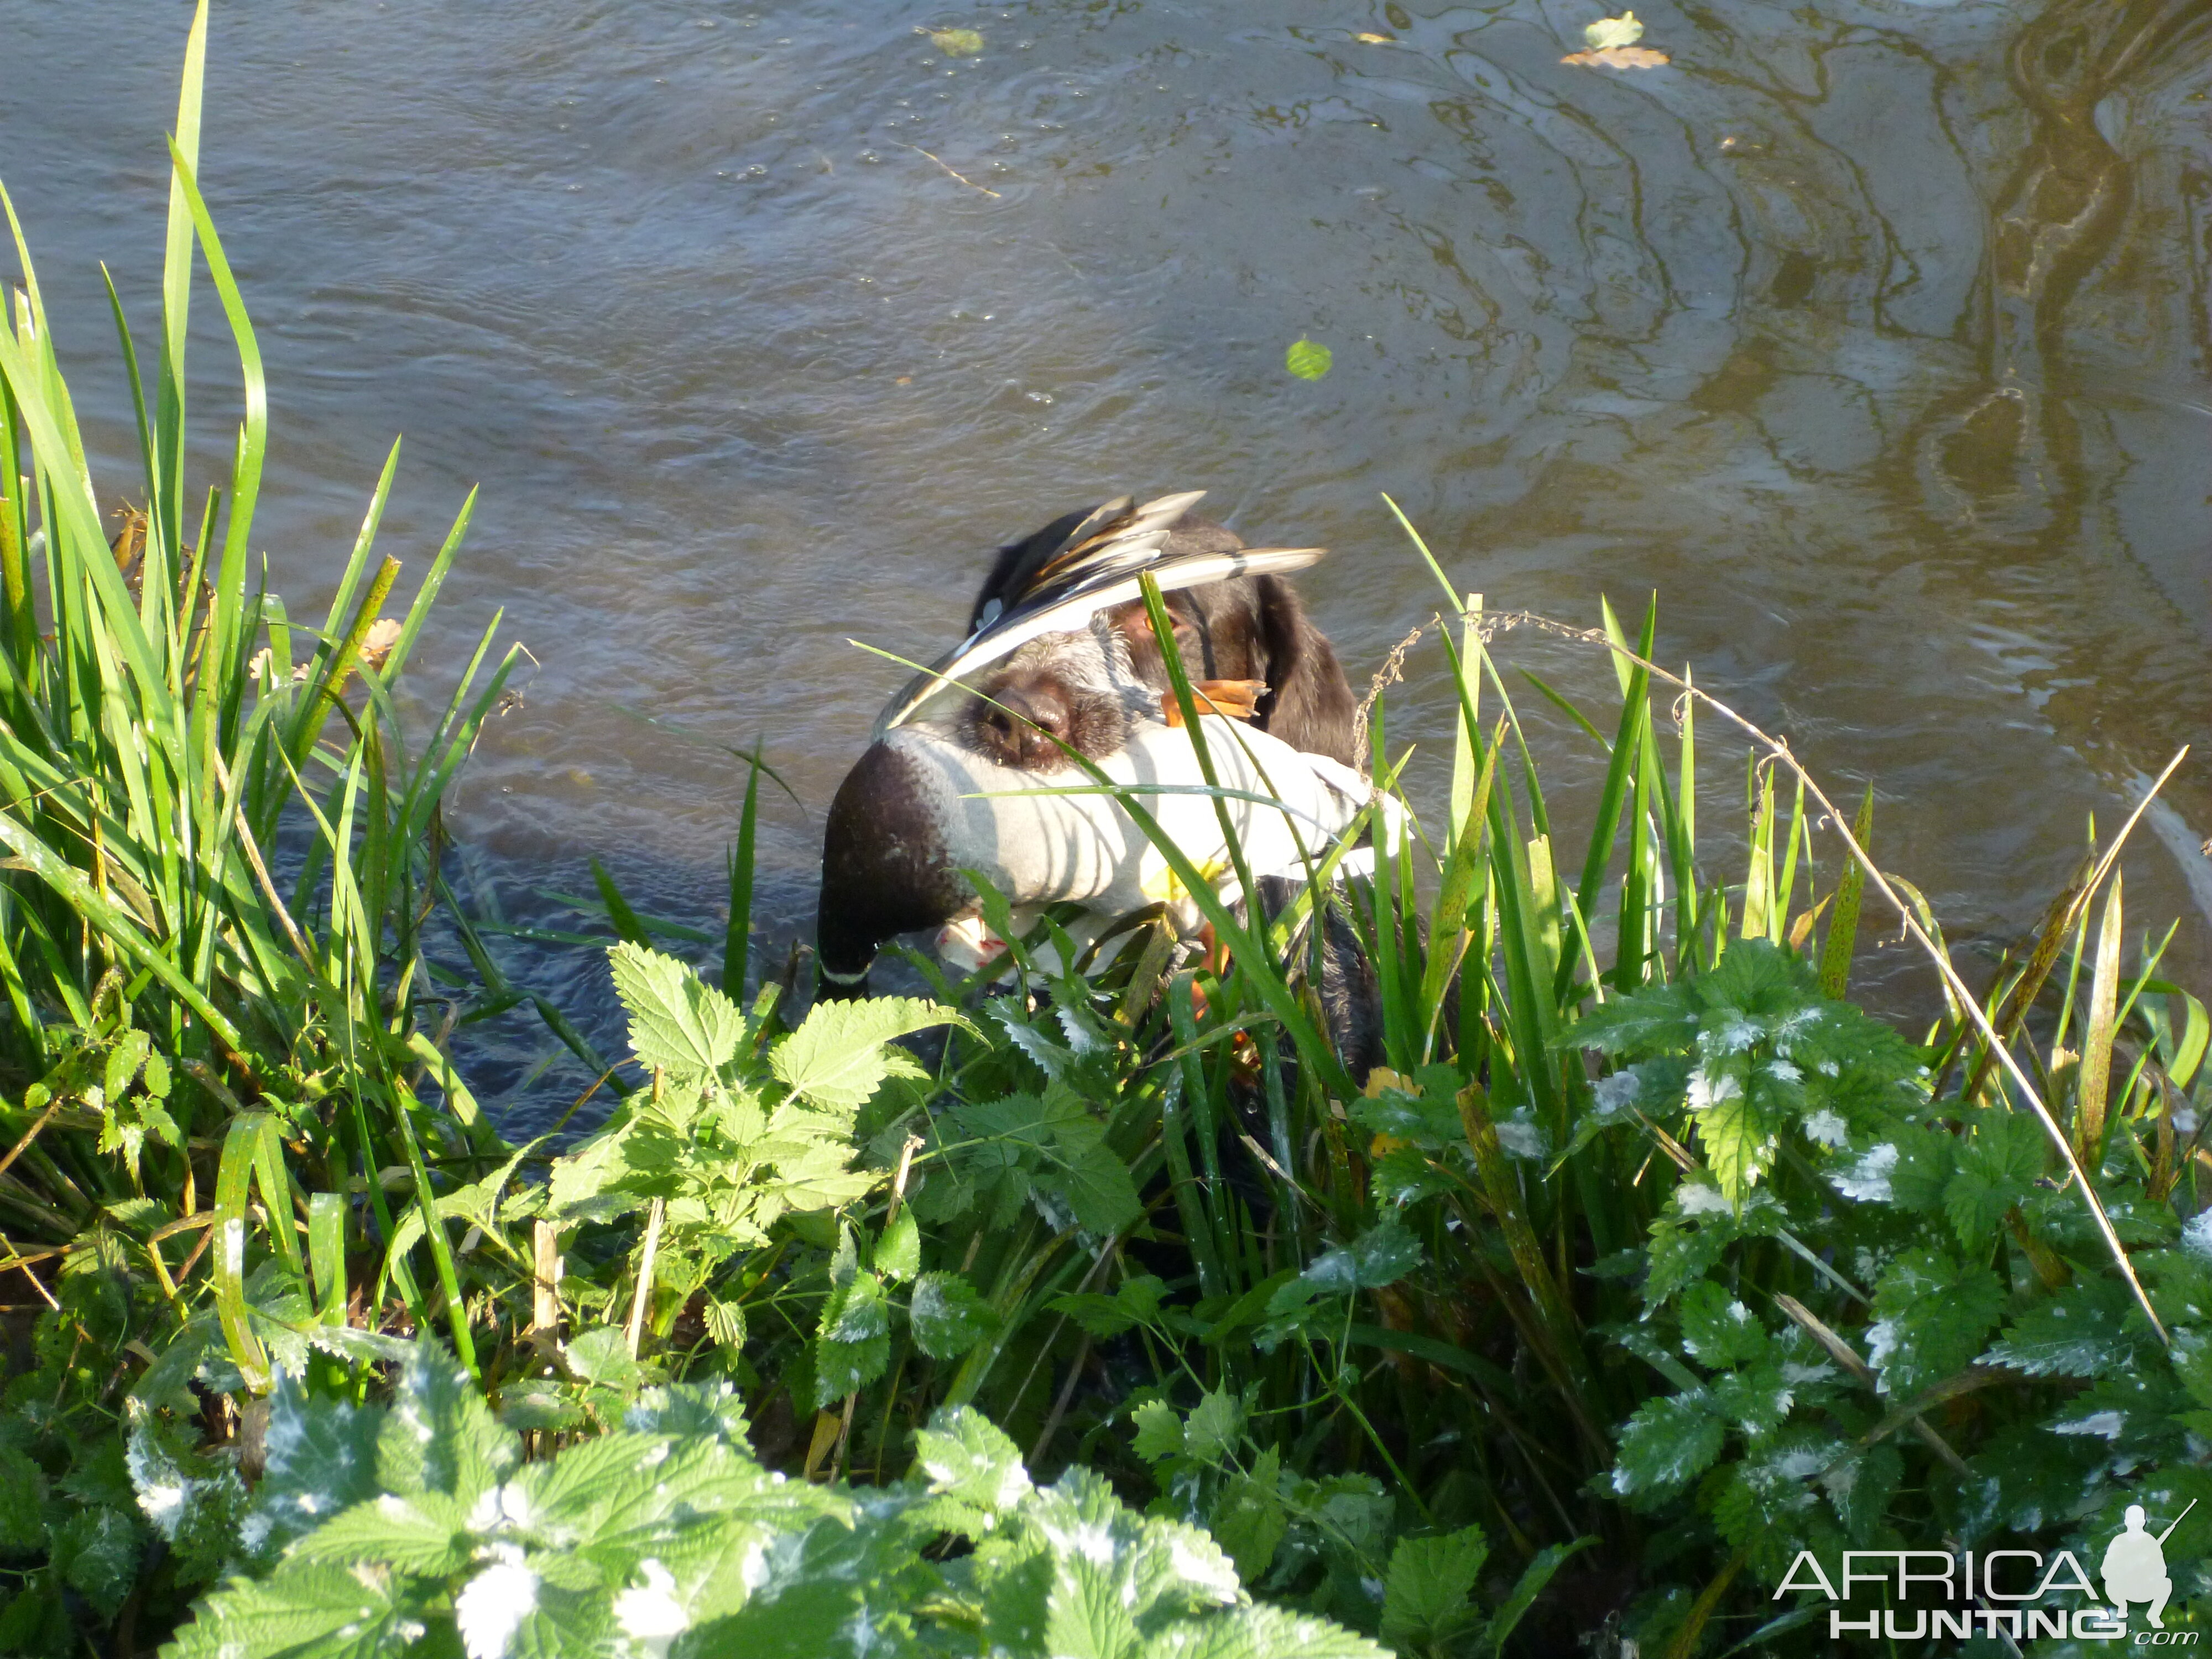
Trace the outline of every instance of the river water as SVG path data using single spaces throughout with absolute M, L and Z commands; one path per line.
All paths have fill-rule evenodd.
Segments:
M 822 810 L 901 671 L 851 648 L 849 636 L 926 659 L 956 635 L 990 546 L 1106 495 L 1198 487 L 1245 537 L 1334 549 L 1301 584 L 1358 681 L 1437 598 L 1378 497 L 1395 496 L 1467 588 L 1575 623 L 1660 595 L 1660 654 L 1772 728 L 1842 789 L 1875 781 L 1880 853 L 1925 891 L 1956 943 L 1985 952 L 2030 927 L 2079 854 L 2091 814 L 2107 832 L 2179 745 L 2207 737 L 2212 562 L 2208 532 L 2212 6 L 2201 0 L 1652 2 L 1638 10 L 1669 66 L 1632 71 L 1562 64 L 1597 5 L 1060 0 L 976 11 L 871 0 L 737 4 L 264 1 L 217 9 L 201 173 L 268 356 L 274 441 L 258 537 L 296 615 L 326 596 L 392 434 L 406 447 L 381 545 L 421 571 L 469 484 L 483 501 L 417 665 L 450 673 L 495 610 L 535 657 L 458 793 L 475 889 L 513 920 L 578 925 L 547 893 L 586 891 L 596 853 L 641 908 L 714 926 L 749 748 L 757 738 L 798 800 L 772 796 L 763 830 L 763 942 L 779 951 L 811 921 Z M 0 3 L 0 173 L 25 223 L 106 483 L 130 488 L 130 437 L 96 260 L 150 334 L 184 6 Z M 2203 994 L 2212 955 L 2212 756 L 2186 762 L 2127 867 L 2132 919 L 2185 918 L 2172 964 Z M 479 1085 L 528 1124 L 574 1087 L 544 1028 L 516 1016 L 483 1036 Z M 611 1045 L 603 969 L 587 953 L 504 946 Z M 1450 705 L 1421 657 L 1389 726 L 1442 763 Z M 1596 763 L 1531 691 L 1569 836 Z M 1601 702 L 1603 660 L 1520 633 L 1502 654 Z M 1743 750 L 1706 720 L 1706 826 L 1741 823 Z M 221 316 L 203 299 L 194 349 L 222 435 Z M 1308 337 L 1334 352 L 1324 380 L 1286 374 L 1285 348 Z M 981 52 L 949 57 L 926 28 L 975 30 Z

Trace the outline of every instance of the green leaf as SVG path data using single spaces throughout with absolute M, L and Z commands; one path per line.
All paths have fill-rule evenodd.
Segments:
M 425 1596 L 416 1582 L 380 1570 L 320 1563 L 287 1564 L 264 1583 L 236 1577 L 198 1604 L 196 1616 L 163 1651 L 167 1659 L 239 1659 L 239 1656 L 296 1656 L 307 1659 L 374 1659 L 408 1650 L 422 1627 Z
M 2007 1212 L 2027 1196 L 2044 1171 L 2046 1144 L 2040 1123 L 2031 1115 L 1994 1107 L 1973 1113 L 1971 1137 L 1956 1149 L 1957 1170 L 1945 1188 L 1942 1205 L 1966 1255 L 1979 1254 L 2002 1227 Z
M 750 1453 L 744 1404 L 727 1380 L 703 1383 L 673 1383 L 645 1389 L 624 1413 L 624 1427 L 634 1431 L 676 1437 L 704 1436 L 720 1441 L 741 1452 Z
M 427 1492 L 407 1499 L 387 1494 L 343 1510 L 295 1542 L 287 1553 L 288 1561 L 380 1562 L 404 1573 L 442 1577 L 459 1571 L 469 1565 L 474 1551 L 466 1515 L 450 1497 Z
M 247 1489 L 233 1464 L 200 1453 L 185 1443 L 184 1436 L 151 1413 L 134 1409 L 134 1424 L 125 1456 L 130 1483 L 141 1513 L 170 1546 L 179 1583 L 190 1587 L 207 1581 L 240 1551 L 240 1525 L 248 1506 Z M 359 1468 L 366 1471 L 373 1457 L 373 1444 L 363 1436 Z M 300 1447 L 284 1447 L 287 1463 L 295 1460 Z M 272 1402 L 272 1426 L 277 1421 Z
M 310 1398 L 294 1378 L 280 1376 L 271 1396 L 264 1474 L 254 1491 L 252 1506 L 240 1529 L 249 1556 L 264 1563 L 328 1516 L 378 1495 L 379 1441 L 386 1414 L 326 1397 Z M 142 1505 L 149 1503 L 142 1486 Z
M 1595 1537 L 1584 1537 L 1571 1543 L 1550 1545 L 1534 1557 L 1488 1624 L 1482 1638 L 1481 1650 L 1491 1654 L 1502 1653 L 1514 1629 L 1566 1559 L 1582 1549 L 1597 1543 Z
M 1622 1431 L 1612 1483 L 1614 1492 L 1623 1496 L 1672 1491 L 1685 1485 L 1708 1468 L 1719 1454 L 1724 1439 L 1723 1426 L 1702 1389 L 1693 1394 L 1652 1398 L 1638 1407 Z
M 1333 364 L 1333 355 L 1328 346 L 1302 337 L 1289 346 L 1285 352 L 1285 367 L 1292 376 L 1306 380 L 1316 380 L 1328 374 Z
M 2003 1299 L 2002 1287 L 1987 1267 L 1963 1265 L 1943 1253 L 1923 1249 L 1902 1252 L 1877 1281 L 1873 1301 L 1877 1321 L 1868 1331 L 1870 1358 L 1879 1374 L 1878 1389 L 1885 1395 L 1901 1401 L 1949 1377 L 1971 1363 L 1999 1320 Z
M 920 1276 L 912 1294 L 908 1313 L 915 1341 L 930 1358 L 943 1359 L 961 1356 L 998 1328 L 999 1316 L 962 1275 L 949 1272 L 933 1272 Z
M 1183 1423 L 1174 1409 L 1164 1401 L 1155 1400 L 1140 1403 L 1131 1414 L 1136 1431 L 1134 1449 L 1138 1456 L 1152 1462 L 1182 1454 L 1185 1445 Z
M 625 1333 L 614 1326 L 601 1326 L 580 1333 L 563 1350 L 568 1370 L 579 1380 L 586 1384 L 626 1393 L 635 1387 L 641 1376 L 639 1366 L 629 1350 Z
M 911 1208 L 903 1209 L 884 1229 L 875 1247 L 872 1261 L 877 1272 L 894 1282 L 911 1281 L 920 1272 L 920 1240 L 918 1226 Z
M 108 1053 L 103 1076 L 103 1093 L 110 1105 L 118 1102 L 150 1054 L 151 1039 L 148 1033 L 135 1029 L 125 1032 Z
M 11 1446 L 0 1445 L 0 1552 L 25 1553 L 44 1549 L 47 1542 L 43 1511 L 48 1487 L 44 1473 L 28 1455 Z
M 1705 1280 L 1686 1291 L 1680 1301 L 1683 1347 L 1690 1356 L 1712 1370 L 1725 1369 L 1759 1359 L 1767 1349 L 1767 1334 L 1757 1316 L 1719 1285 Z
M 1134 1659 L 1389 1659 L 1389 1650 L 1340 1626 L 1265 1605 L 1255 1605 L 1218 1618 L 1162 1626 L 1151 1632 Z
M 706 1298 L 704 1322 L 709 1335 L 720 1347 L 732 1353 L 741 1352 L 745 1341 L 747 1323 L 743 1304 L 712 1297 Z
M 977 55 L 984 50 L 984 38 L 978 31 L 963 28 L 946 28 L 927 31 L 933 45 L 944 55 L 950 58 L 962 58 Z
M 889 1309 L 879 1278 L 864 1271 L 833 1291 L 823 1307 L 815 1347 L 814 1407 L 820 1409 L 868 1384 L 883 1373 L 889 1363 Z
M 136 1583 L 142 1552 L 140 1533 L 132 1517 L 118 1510 L 105 1505 L 77 1511 L 60 1529 L 54 1540 L 52 1561 L 66 1582 L 105 1617 L 114 1618 Z
M 1441 1643 L 1473 1619 L 1468 1600 L 1489 1553 L 1486 1540 L 1480 1527 L 1471 1525 L 1447 1535 L 1400 1539 L 1393 1550 L 1387 1578 L 1381 1625 L 1382 1639 L 1397 1647 Z
M 1254 1584 L 1268 1570 L 1288 1529 L 1288 1516 L 1280 1493 L 1280 1462 L 1279 1450 L 1272 1446 L 1259 1455 L 1249 1474 L 1237 1474 L 1228 1481 L 1208 1518 L 1209 1528 L 1217 1542 L 1231 1555 L 1241 1580 Z
M 893 1071 L 882 1046 L 897 1036 L 947 1023 L 971 1031 L 975 1029 L 955 1011 L 917 999 L 883 998 L 817 1003 L 798 1030 L 778 1042 L 769 1054 L 770 1069 L 793 1090 L 830 1110 L 855 1112 Z
M 969 1407 L 941 1407 L 933 1414 L 928 1426 L 916 1433 L 916 1467 L 926 1477 L 932 1493 L 951 1498 L 991 1515 L 1005 1512 L 1033 1490 L 1015 1443 L 981 1413 Z
M 1778 1363 L 1752 1365 L 1716 1379 L 1711 1390 L 1714 1411 L 1749 1437 L 1769 1434 L 1786 1419 L 1794 1401 L 1794 1391 Z
M 1219 1462 L 1235 1449 L 1243 1423 L 1243 1410 L 1236 1395 L 1224 1389 L 1206 1393 L 1187 1419 L 1183 1429 L 1184 1452 L 1200 1462 Z
M 422 1340 L 403 1370 L 390 1409 L 377 1433 L 376 1476 L 386 1490 L 404 1497 L 427 1492 L 447 1494 L 466 1506 L 510 1474 L 520 1462 L 520 1444 L 514 1434 L 498 1423 L 468 1371 L 429 1340 Z
M 2118 1279 L 2079 1278 L 2021 1316 L 1983 1358 L 1984 1363 L 2008 1366 L 2032 1376 L 2101 1376 L 2139 1362 L 2142 1350 L 2128 1328 L 2136 1306 L 2126 1287 Z
M 744 1034 L 744 1015 L 726 997 L 699 979 L 689 966 L 670 957 L 626 941 L 609 950 L 615 988 L 629 1013 L 632 1047 L 639 1060 L 648 1067 L 662 1067 L 680 1078 L 710 1073 L 733 1060 Z

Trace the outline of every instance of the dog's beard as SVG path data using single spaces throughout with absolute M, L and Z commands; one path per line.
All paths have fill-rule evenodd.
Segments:
M 1046 635 L 1024 645 L 974 686 L 957 720 L 957 738 L 969 750 L 1000 764 L 1039 772 L 1066 770 L 1073 765 L 1062 744 L 1096 762 L 1118 751 L 1146 720 L 1158 720 L 1158 696 L 1137 675 L 1126 637 L 1101 616 L 1085 629 Z

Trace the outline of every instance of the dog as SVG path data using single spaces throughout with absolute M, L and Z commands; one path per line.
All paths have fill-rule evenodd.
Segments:
M 1162 728 L 1180 720 L 1166 665 L 1139 594 L 1147 575 L 1162 589 L 1181 658 L 1195 675 L 1199 711 L 1237 715 L 1266 734 L 1277 767 L 1297 769 L 1300 785 L 1342 796 L 1352 755 L 1355 703 L 1334 650 L 1283 577 L 1322 557 L 1322 549 L 1248 548 L 1229 531 L 1190 514 L 1198 493 L 1137 503 L 1128 496 L 1066 516 L 1000 550 L 973 610 L 969 636 L 894 697 L 876 726 L 875 740 L 837 791 L 826 825 L 817 949 L 826 994 L 858 994 L 880 945 L 896 933 L 942 926 L 976 908 L 963 867 L 1027 872 L 1026 890 L 1006 895 L 1019 906 L 1080 896 L 1055 890 L 1100 837 L 1072 805 L 1055 817 L 1033 799 L 1005 799 L 1024 779 L 1072 770 L 1071 750 L 1096 764 L 1162 755 L 1171 770 L 1191 758 Z M 972 771 L 997 780 L 992 791 L 947 781 Z M 1119 890 L 1110 876 L 1097 892 Z
M 1329 640 L 1307 617 L 1295 588 L 1280 574 L 1242 574 L 1163 594 L 1178 653 L 1191 678 L 1226 712 L 1249 714 L 1253 725 L 1298 750 L 1352 763 L 1355 702 Z M 1096 762 L 1126 739 L 1128 720 L 1118 693 L 1090 651 L 1072 648 L 1068 636 L 1054 635 L 1033 641 L 974 687 L 981 697 L 967 710 L 968 736 L 978 752 L 1006 765 L 1050 771 L 1068 765 L 1061 742 Z M 1067 514 L 1018 542 L 1002 547 L 971 611 L 970 634 L 988 626 L 1056 559 L 1086 543 L 1123 533 L 1141 511 L 1126 496 L 1087 511 Z M 1129 673 L 1164 698 L 1171 690 L 1167 665 L 1144 604 L 1127 601 L 1101 613 L 1104 623 L 1127 647 Z M 1168 527 L 1161 550 L 1164 561 L 1237 554 L 1246 544 L 1227 528 L 1185 510 Z M 1231 688 L 1258 686 L 1249 696 Z

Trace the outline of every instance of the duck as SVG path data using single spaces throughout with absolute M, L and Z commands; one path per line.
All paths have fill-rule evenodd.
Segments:
M 1090 781 L 1083 762 L 1141 802 L 1204 878 L 1223 886 L 1237 879 L 1204 777 L 1201 744 L 1225 790 L 1228 818 L 1254 873 L 1279 883 L 1302 881 L 1379 798 L 1352 768 L 1353 701 L 1334 651 L 1285 579 L 1326 556 L 1323 548 L 1253 548 L 1190 512 L 1203 493 L 1189 490 L 1140 502 L 1127 495 L 1061 518 L 1000 551 L 971 613 L 969 634 L 887 702 L 864 753 L 836 791 L 825 826 L 816 953 L 824 995 L 860 995 L 883 944 L 902 933 L 933 929 L 947 961 L 962 967 L 991 946 L 971 870 L 1013 905 L 1018 927 L 1053 903 L 1076 903 L 1094 933 L 1125 914 L 1158 903 L 1179 934 L 1197 931 L 1200 908 L 1111 790 Z M 1147 574 L 1164 593 L 1181 658 L 1194 673 L 1198 729 L 1185 726 L 1140 595 Z M 1336 867 L 1356 867 L 1371 854 L 1350 848 Z

